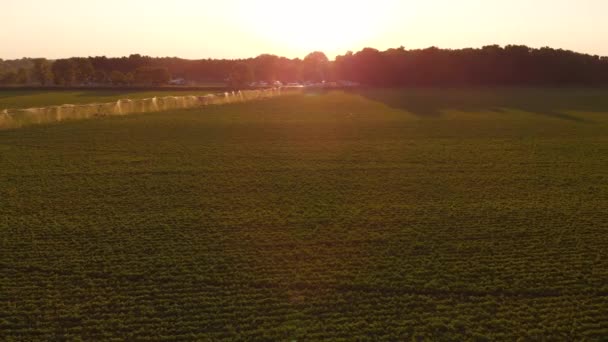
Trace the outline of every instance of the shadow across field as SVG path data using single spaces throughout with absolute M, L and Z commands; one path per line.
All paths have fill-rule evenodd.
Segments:
M 574 122 L 591 122 L 590 120 L 570 114 L 569 112 L 608 112 L 608 90 L 600 89 L 539 89 L 525 88 L 509 89 L 481 88 L 477 90 L 453 88 L 440 89 L 426 88 L 416 89 L 358 89 L 350 91 L 371 100 L 383 103 L 393 108 L 406 111 L 421 118 L 437 118 L 442 116 L 445 111 L 508 113 L 510 111 L 518 111 L 530 113 L 536 115 Z

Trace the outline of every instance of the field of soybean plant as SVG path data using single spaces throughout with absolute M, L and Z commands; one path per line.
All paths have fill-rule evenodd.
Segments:
M 167 340 L 390 341 L 538 340 L 599 341 L 608 338 L 608 89 L 433 89 L 320 91 L 254 102 L 199 109 L 68 122 L 0 131 L 0 341 L 122 340 L 135 341 Z

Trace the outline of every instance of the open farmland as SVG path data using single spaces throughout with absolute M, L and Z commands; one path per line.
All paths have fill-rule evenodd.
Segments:
M 601 340 L 608 335 L 608 90 L 578 89 L 471 89 L 457 90 L 413 89 L 315 93 L 193 110 L 126 116 L 35 126 L 0 133 L 0 340 L 328 340 L 561 340 Z

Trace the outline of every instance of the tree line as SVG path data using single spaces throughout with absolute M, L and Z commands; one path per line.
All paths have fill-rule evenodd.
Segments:
M 123 72 L 116 70 L 106 71 L 102 69 L 96 68 L 91 57 L 87 58 L 75 57 L 76 58 L 62 59 L 51 61 L 43 58 L 31 59 L 29 68 L 23 67 L 0 74 L 0 84 L 9 85 L 40 85 L 45 86 L 49 85 L 60 86 L 105 85 L 127 85 L 134 84 L 157 85 L 167 84 L 171 77 L 166 67 L 161 67 L 139 66 L 128 72 Z
M 608 85 L 608 57 L 578 53 L 572 51 L 545 47 L 537 49 L 519 45 L 498 46 L 492 45 L 480 48 L 452 49 L 431 48 L 408 50 L 402 47 L 383 51 L 367 48 L 355 53 L 349 52 L 330 61 L 323 52 L 314 52 L 301 59 L 293 59 L 267 54 L 247 59 L 212 59 L 190 60 L 173 57 L 156 58 L 134 54 L 127 57 L 113 58 L 102 56 L 48 60 L 43 58 L 0 61 L 0 84 L 31 84 L 65 86 L 90 85 L 164 85 L 177 78 L 196 83 L 227 82 L 235 87 L 243 87 L 253 81 L 312 82 L 348 80 L 371 86 L 435 86 L 470 85 Z
M 182 79 L 197 83 L 222 83 L 229 82 L 236 86 L 244 86 L 255 80 L 271 82 L 279 80 L 285 82 L 297 82 L 302 80 L 319 81 L 325 80 L 329 76 L 330 62 L 322 52 L 313 52 L 302 60 L 282 57 L 266 54 L 254 58 L 237 60 L 219 59 L 189 60 L 169 57 L 157 58 L 135 54 L 128 57 L 110 58 L 104 56 L 92 57 L 78 57 L 55 60 L 40 59 L 22 59 L 17 68 L 16 61 L 0 61 L 0 84 L 10 85 L 15 84 L 29 84 L 63 86 L 96 85 L 165 85 L 172 79 Z
M 556 86 L 569 85 L 608 85 L 608 57 L 578 53 L 571 51 L 546 47 L 538 49 L 520 45 L 509 45 L 505 47 L 493 45 L 477 49 L 472 48 L 455 50 L 432 48 L 413 50 L 407 50 L 402 47 L 384 51 L 368 48 L 358 52 L 336 57 L 334 64 L 338 78 L 348 79 L 372 86 L 433 86 L 474 85 L 552 85 Z

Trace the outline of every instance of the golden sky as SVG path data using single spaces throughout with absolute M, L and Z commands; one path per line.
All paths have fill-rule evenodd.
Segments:
M 263 53 L 270 53 L 290 57 L 302 57 L 313 50 L 323 50 L 330 58 L 350 50 L 355 51 L 367 46 L 382 49 L 391 47 L 422 48 L 432 46 L 447 48 L 478 47 L 490 44 L 524 44 L 534 47 L 548 46 L 608 56 L 608 0 L 321 0 L 146 0 L 0 0 L 0 58 L 41 57 L 54 58 L 95 55 L 120 56 L 138 53 L 154 56 L 175 56 L 194 59 L 253 57 Z

